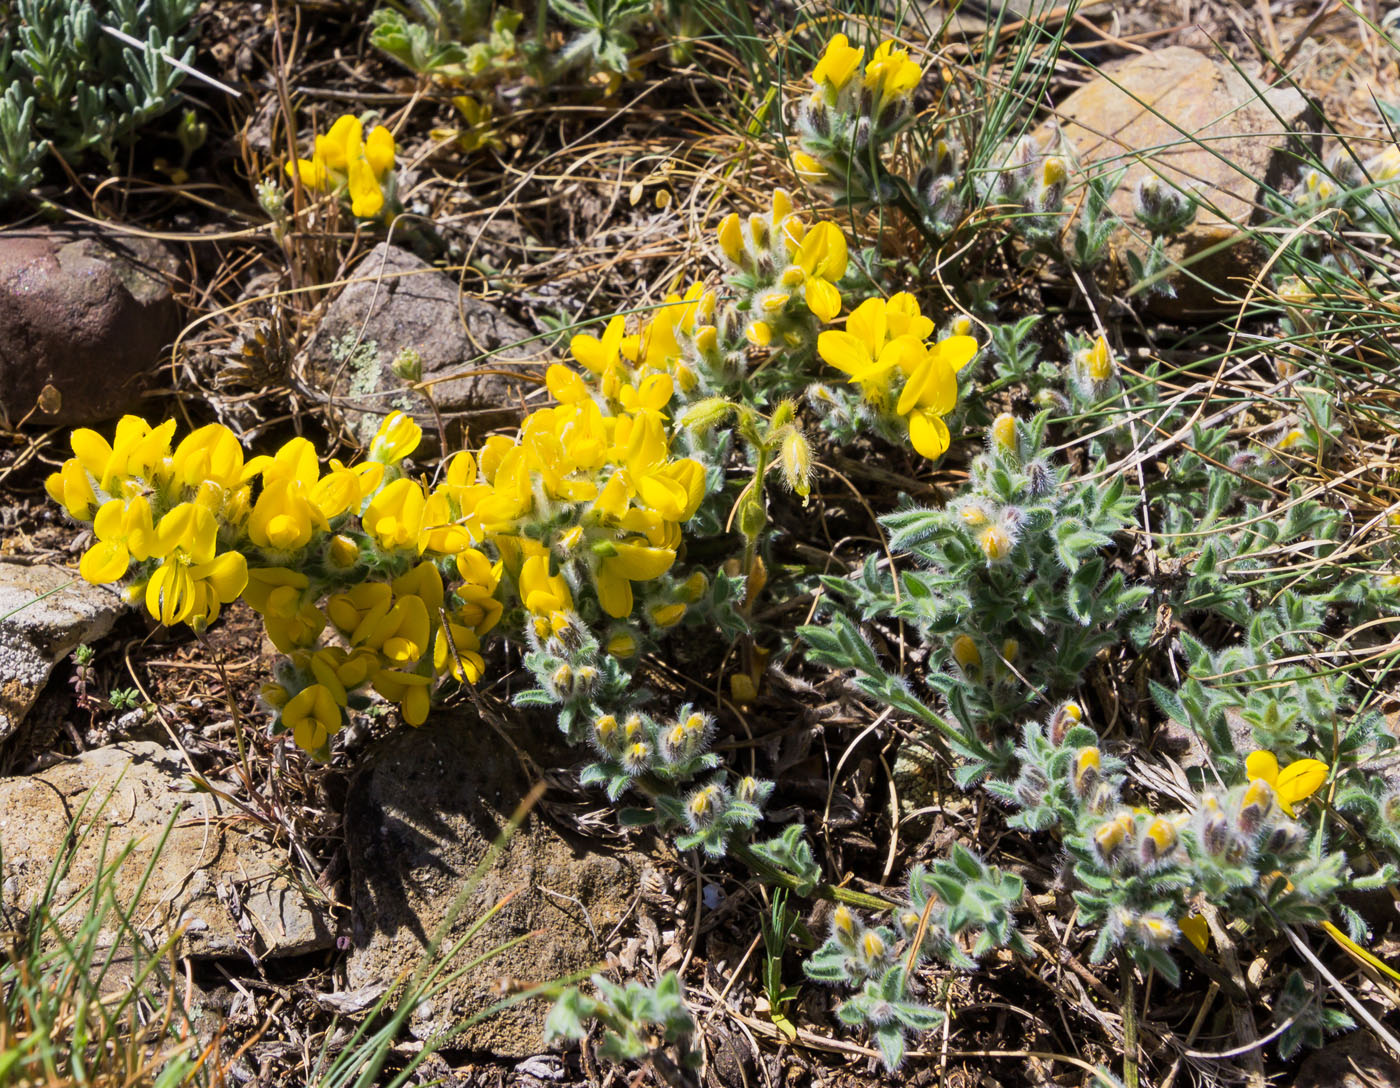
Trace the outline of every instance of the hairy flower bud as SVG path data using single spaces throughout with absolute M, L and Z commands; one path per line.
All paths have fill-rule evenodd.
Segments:
M 998 452 L 1004 455 L 1015 455 L 1017 448 L 1017 427 L 1015 418 L 1010 412 L 999 414 L 991 425 L 991 445 Z
M 1151 865 L 1163 858 L 1176 846 L 1178 839 L 1177 829 L 1173 823 L 1163 817 L 1155 817 L 1144 829 L 1141 844 L 1141 857 L 1144 865 Z
M 1069 701 L 1057 708 L 1050 720 L 1048 735 L 1051 743 L 1057 747 L 1063 743 L 1065 736 L 1069 730 L 1083 721 L 1083 711 L 1077 702 Z
M 986 557 L 989 565 L 1002 562 L 1010 555 L 1014 543 L 1009 533 L 1002 526 L 993 524 L 984 528 L 978 536 L 978 546 Z
M 1275 798 L 1274 789 L 1265 780 L 1256 778 L 1251 781 L 1243 796 L 1237 818 L 1237 827 L 1244 835 L 1253 835 L 1259 830 L 1264 820 L 1273 809 Z
M 975 642 L 970 636 L 963 634 L 955 637 L 951 648 L 952 656 L 964 673 L 970 677 L 980 674 L 982 662 L 981 655 Z
M 1093 746 L 1087 746 L 1080 749 L 1075 760 L 1071 783 L 1074 794 L 1081 801 L 1088 797 L 1092 789 L 1099 781 L 1101 774 L 1101 755 L 1099 749 Z
M 779 461 L 784 480 L 790 490 L 805 499 L 810 494 L 812 469 L 811 451 L 807 440 L 801 432 L 794 427 L 784 438 L 781 445 Z

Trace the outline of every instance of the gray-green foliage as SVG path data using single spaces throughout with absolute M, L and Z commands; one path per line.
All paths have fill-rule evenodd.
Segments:
M 990 866 L 964 846 L 954 844 L 949 857 L 912 869 L 905 886 L 905 904 L 895 911 L 892 926 L 866 924 L 842 904 L 833 914 L 829 939 L 803 964 L 806 975 L 815 981 L 846 987 L 855 992 L 838 1008 L 838 1017 L 851 1026 L 868 1028 L 888 1071 L 901 1064 L 908 1036 L 937 1027 L 944 1019 L 943 1013 L 924 999 L 918 988 L 918 967 L 933 958 L 963 970 L 975 970 L 978 959 L 999 948 L 1007 948 L 1030 956 L 1031 948 L 1015 927 L 1013 913 L 1023 898 L 1023 884 L 1020 878 Z
M 635 1061 L 649 1057 L 668 1083 L 676 1083 L 667 1073 L 699 1064 L 700 1055 L 689 1048 L 696 1024 L 685 1002 L 681 984 L 675 972 L 668 972 L 652 987 L 633 981 L 622 987 L 597 974 L 590 979 L 596 992 L 593 996 L 574 986 L 562 992 L 545 1021 L 546 1041 L 562 1038 L 581 1039 L 587 1034 L 586 1022 L 597 1021 L 604 1026 L 604 1039 L 598 1055 L 616 1062 Z
M 50 150 L 70 163 L 93 151 L 112 161 L 121 145 L 176 104 L 183 75 L 167 58 L 189 63 L 193 56 L 193 19 L 199 0 L 14 0 L 0 16 L 0 69 L 7 87 L 0 101 L 0 200 L 33 187 L 41 178 L 43 160 Z M 118 30 L 145 43 L 140 51 L 105 33 L 103 27 Z
M 995 768 L 1008 765 L 1017 714 L 1039 697 L 1052 699 L 1074 689 L 1100 649 L 1132 633 L 1142 639 L 1150 628 L 1150 615 L 1142 607 L 1151 589 L 1130 583 L 1109 564 L 1105 551 L 1132 522 L 1136 504 L 1120 475 L 1098 481 L 1052 465 L 1043 448 L 1044 415 L 1028 425 L 1017 424 L 1009 449 L 992 440 L 990 451 L 974 460 L 967 487 L 946 508 L 908 508 L 882 518 L 892 546 L 910 559 L 897 583 L 872 556 L 854 579 L 825 578 L 826 589 L 863 620 L 901 621 L 929 648 L 924 683 L 945 701 L 969 756 Z M 871 676 L 871 658 L 833 640 L 817 627 L 803 629 L 816 661 Z M 883 681 L 878 696 L 892 702 L 893 688 Z
M 525 73 L 542 83 L 576 69 L 626 74 L 636 43 L 629 32 L 652 12 L 651 0 L 550 0 L 544 5 L 531 7 L 533 21 L 530 34 L 518 33 L 527 12 L 478 0 L 394 0 L 370 14 L 372 44 L 415 73 L 462 84 Z M 563 47 L 553 54 L 546 49 L 548 12 L 570 31 Z

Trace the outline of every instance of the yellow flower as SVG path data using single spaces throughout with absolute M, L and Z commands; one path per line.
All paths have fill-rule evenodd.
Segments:
M 877 47 L 870 62 L 866 65 L 864 83 L 866 88 L 875 92 L 877 101 L 874 113 L 877 118 L 887 104 L 906 100 L 917 85 L 922 75 L 922 69 L 910 59 L 907 51 L 899 48 L 891 41 L 885 41 Z
M 952 411 L 957 402 L 957 384 L 956 373 L 972 359 L 978 349 L 977 340 L 966 336 L 952 336 L 932 346 L 910 373 L 895 409 L 897 414 L 906 417 L 912 446 L 923 456 L 934 459 L 942 455 L 950 446 L 950 435 L 941 417 Z
M 808 309 L 823 322 L 834 320 L 841 308 L 841 295 L 835 284 L 845 275 L 848 261 L 847 245 L 841 230 L 833 223 L 821 221 L 805 234 L 794 257 L 793 268 L 801 271 L 805 299 Z
M 831 38 L 811 75 L 813 82 L 833 96 L 844 88 L 861 65 L 865 51 L 851 46 L 845 34 L 838 33 Z
M 190 433 L 176 446 L 172 459 L 173 477 L 176 482 L 192 490 L 207 482 L 211 482 L 225 489 L 232 489 L 245 482 L 244 469 L 245 462 L 242 444 L 233 432 L 221 424 L 209 424 Z
M 151 576 L 145 588 L 145 603 L 151 614 L 167 627 L 185 621 L 200 630 L 217 617 L 223 605 L 234 601 L 248 584 L 248 574 L 245 556 L 233 551 L 216 554 L 217 523 L 208 508 L 191 503 L 182 503 L 166 514 L 156 528 L 156 553 L 165 557 L 161 565 Z
M 1210 936 L 1209 926 L 1204 917 L 1194 913 L 1179 920 L 1177 924 L 1180 931 L 1200 952 L 1204 953 L 1209 946 Z
M 361 122 L 354 115 L 340 116 L 325 135 L 316 135 L 312 158 L 286 164 L 287 175 L 298 177 L 304 186 L 318 192 L 328 192 L 346 186 L 350 197 L 352 214 L 361 218 L 374 218 L 383 210 L 395 160 L 395 146 L 392 133 L 384 126 L 376 126 L 365 140 Z
M 1262 781 L 1270 787 L 1283 810 L 1291 817 L 1294 805 L 1315 793 L 1325 782 L 1329 773 L 1329 766 L 1321 760 L 1308 758 L 1295 761 L 1281 770 L 1273 753 L 1265 750 L 1257 750 L 1246 758 L 1246 774 L 1250 783 Z
M 608 546 L 613 553 L 602 560 L 594 576 L 600 604 L 606 614 L 617 619 L 625 618 L 631 613 L 633 602 L 632 582 L 645 582 L 659 577 L 670 569 L 675 560 L 675 551 L 668 549 L 651 547 L 639 542 L 620 542 Z
M 844 330 L 825 330 L 818 336 L 818 353 L 825 362 L 847 374 L 852 383 L 859 384 L 866 399 L 878 407 L 887 402 L 891 375 L 902 370 L 909 372 L 926 351 L 923 341 L 933 332 L 934 322 L 921 314 L 918 304 L 911 294 L 900 292 L 887 300 L 877 297 L 865 300 L 847 316 Z
M 100 503 L 93 488 L 90 476 L 77 457 L 66 459 L 60 470 L 48 476 L 45 482 L 45 489 L 51 499 L 63 506 L 69 515 L 79 521 L 91 521 Z
M 387 465 L 395 465 L 417 449 L 422 437 L 422 429 L 414 418 L 397 409 L 385 417 L 371 442 L 369 460 Z
M 93 525 L 97 542 L 85 552 L 80 562 L 79 571 L 84 579 L 96 585 L 114 582 L 124 577 L 132 559 L 141 562 L 152 556 L 156 542 L 151 506 L 145 497 L 138 496 L 128 501 L 113 498 L 98 508 Z
M 412 726 L 421 726 L 427 719 L 431 704 L 430 687 L 432 683 L 431 678 L 395 669 L 383 669 L 375 676 L 373 682 L 374 689 L 387 699 L 399 705 L 405 721 Z
M 1106 340 L 1103 336 L 1099 336 L 1091 347 L 1085 353 L 1083 359 L 1085 370 L 1091 380 L 1095 382 L 1105 382 L 1112 376 L 1114 366 L 1112 355 Z
M 80 428 L 71 433 L 70 442 L 76 458 L 92 477 L 99 491 L 114 494 L 119 484 L 135 477 L 149 477 L 170 455 L 169 443 L 176 426 L 175 420 L 167 420 L 154 429 L 140 417 L 128 415 L 119 420 L 112 444 L 94 430 Z
M 401 478 L 386 485 L 372 499 L 362 518 L 362 526 L 384 550 L 421 550 L 420 539 L 426 503 L 426 499 L 421 485 L 416 480 Z
M 313 753 L 323 751 L 327 746 L 330 738 L 340 730 L 343 720 L 342 708 L 329 688 L 322 684 L 312 684 L 290 698 L 281 710 L 281 722 L 290 731 L 297 746 L 305 751 Z

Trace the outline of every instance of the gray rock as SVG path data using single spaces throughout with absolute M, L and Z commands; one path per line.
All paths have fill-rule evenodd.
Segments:
M 60 904 L 85 890 L 96 876 L 105 834 L 111 834 L 106 849 L 107 865 L 128 842 L 132 850 L 113 878 L 116 894 L 139 928 L 163 935 L 184 924 L 183 952 L 195 956 L 292 955 L 330 947 L 335 941 L 319 902 L 301 890 L 285 848 L 274 846 L 271 836 L 245 821 L 231 821 L 232 809 L 207 793 L 192 792 L 182 757 L 151 742 L 128 742 L 90 751 L 33 775 L 0 779 L 0 845 L 5 906 L 28 912 L 42 893 L 73 819 L 82 811 L 83 826 L 91 829 L 80 841 L 57 889 Z M 170 830 L 144 890 L 140 884 L 168 826 Z
M 0 561 L 0 742 L 13 735 L 40 694 L 54 665 L 79 645 L 105 636 L 125 607 L 119 593 L 110 587 L 94 586 L 82 580 L 77 572 L 53 567 Z
M 0 421 L 11 427 L 25 417 L 44 425 L 80 425 L 111 419 L 135 405 L 144 388 L 161 367 L 164 353 L 179 331 L 180 309 L 170 287 L 181 266 L 177 257 L 157 240 L 102 231 L 38 227 L 0 232 Z
M 430 441 L 437 433 L 433 408 L 392 369 L 396 356 L 406 348 L 419 353 L 423 382 L 430 383 L 432 400 L 453 444 L 477 443 L 487 431 L 519 420 L 523 395 L 537 385 L 525 378 L 525 363 L 539 353 L 533 334 L 486 303 L 461 292 L 457 282 L 408 252 L 382 242 L 363 258 L 349 276 L 349 282 L 335 298 L 307 348 L 304 370 L 316 393 L 343 415 L 351 431 L 367 443 L 384 415 L 397 408 L 417 417 Z
M 350 866 L 353 948 L 346 967 L 350 990 L 393 981 L 420 963 L 430 942 L 529 788 L 514 754 L 476 717 L 440 712 L 427 726 L 394 734 L 373 751 L 350 787 L 346 815 L 347 852 Z M 462 975 L 409 1021 L 412 1032 L 423 1039 L 477 1013 L 498 999 L 492 980 L 547 981 L 582 971 L 603 961 L 614 931 L 632 909 L 647 860 L 638 853 L 575 842 L 532 814 L 481 876 L 479 884 L 447 932 L 446 944 L 460 938 L 487 910 L 509 895 L 511 899 L 457 955 L 458 966 L 515 937 L 531 934 L 525 941 Z M 452 1046 L 519 1060 L 540 1053 L 546 1001 L 519 1004 L 468 1029 Z
M 1299 91 L 1287 86 L 1259 91 L 1233 69 L 1179 45 L 1138 56 L 1071 94 L 1056 112 L 1064 135 L 1085 167 L 1128 168 L 1110 207 L 1130 227 L 1116 238 L 1116 248 L 1147 252 L 1146 233 L 1134 220 L 1132 209 L 1138 180 L 1154 174 L 1201 198 L 1196 221 L 1167 249 L 1170 259 L 1186 263 L 1203 284 L 1182 273 L 1171 277 L 1178 298 L 1153 301 L 1155 310 L 1176 315 L 1220 309 L 1230 295 L 1242 295 L 1266 256 L 1254 245 L 1241 242 L 1241 227 L 1254 218 L 1264 184 L 1277 188 L 1294 158 L 1286 152 L 1290 139 L 1305 123 L 1311 109 Z M 1052 145 L 1054 121 L 1037 133 L 1044 148 Z

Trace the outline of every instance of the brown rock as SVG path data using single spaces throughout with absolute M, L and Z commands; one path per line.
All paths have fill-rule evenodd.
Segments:
M 1265 256 L 1252 244 L 1227 244 L 1244 238 L 1240 228 L 1254 219 L 1263 184 L 1277 188 L 1293 159 L 1284 150 L 1307 116 L 1310 108 L 1301 94 L 1289 86 L 1265 90 L 1262 96 L 1238 72 L 1186 47 L 1172 47 L 1136 57 L 1071 94 L 1057 111 L 1062 131 L 1084 166 L 1102 163 L 1106 169 L 1129 167 L 1110 207 L 1129 226 L 1116 244 L 1146 253 L 1147 237 L 1132 211 L 1138 181 L 1154 174 L 1199 197 L 1196 222 L 1167 249 L 1171 260 L 1188 265 L 1191 275 L 1179 273 L 1170 279 L 1179 297 L 1159 302 L 1159 310 L 1176 314 L 1220 309 L 1229 297 L 1243 295 Z M 1052 144 L 1054 121 L 1038 134 L 1043 147 Z
M 27 911 L 37 901 L 68 836 L 69 825 L 81 810 L 90 832 L 83 838 L 57 888 L 57 903 L 66 902 L 89 886 L 96 875 L 105 833 L 111 832 L 105 853 L 108 866 L 128 842 L 134 845 L 113 879 L 119 903 L 130 908 L 136 927 L 165 935 L 183 921 L 187 926 L 183 949 L 190 955 L 291 955 L 329 947 L 334 940 L 320 907 L 296 887 L 286 849 L 244 821 L 230 821 L 231 809 L 208 794 L 192 792 L 182 757 L 150 742 L 128 742 L 93 750 L 34 775 L 0 779 L 0 854 L 3 858 L 3 896 L 6 907 Z M 137 893 L 167 825 L 171 829 L 144 891 Z
M 1400 1062 L 1369 1031 L 1359 1030 L 1316 1051 L 1304 1061 L 1294 1082 L 1294 1088 L 1400 1088 Z
M 84 425 L 113 418 L 136 404 L 143 388 L 160 369 L 165 351 L 179 331 L 180 311 L 170 286 L 180 267 L 178 259 L 159 241 L 109 232 L 41 227 L 0 232 L 0 420 L 12 426 L 28 415 L 31 422 L 46 425 Z
M 110 587 L 94 586 L 81 579 L 77 572 L 53 567 L 0 561 L 0 742 L 8 738 L 16 731 L 40 694 L 54 665 L 78 646 L 106 635 L 126 607 L 119 593 Z
M 406 348 L 417 352 L 421 360 L 423 382 L 430 383 L 431 397 L 455 447 L 478 441 L 488 430 L 518 422 L 522 395 L 535 387 L 524 363 L 539 354 L 531 333 L 486 303 L 461 292 L 456 281 L 407 252 L 382 242 L 358 263 L 340 294 L 334 299 L 307 349 L 305 369 L 317 393 L 343 414 L 350 429 L 366 443 L 389 410 L 400 409 L 417 417 L 430 440 L 436 435 L 436 419 L 429 403 L 392 370 L 395 357 Z
M 514 755 L 478 719 L 441 713 L 435 722 L 390 736 L 370 757 L 350 788 L 346 816 L 354 947 L 346 967 L 349 990 L 394 982 L 401 971 L 413 969 L 529 787 Z M 502 898 L 515 895 L 458 954 L 454 967 L 524 933 L 531 937 L 466 974 L 414 1014 L 409 1027 L 421 1039 L 443 1030 L 494 1003 L 491 982 L 503 976 L 537 983 L 573 974 L 603 961 L 613 931 L 632 909 L 646 861 L 641 854 L 574 842 L 533 814 L 503 848 L 446 934 L 450 944 Z M 541 1052 L 546 1001 L 519 1004 L 470 1028 L 450 1045 L 516 1059 Z

